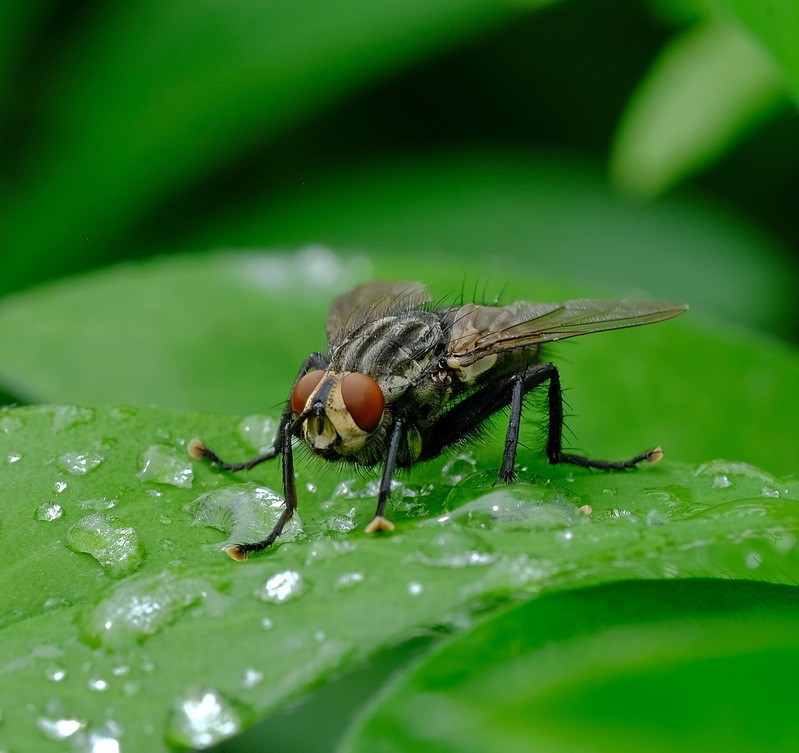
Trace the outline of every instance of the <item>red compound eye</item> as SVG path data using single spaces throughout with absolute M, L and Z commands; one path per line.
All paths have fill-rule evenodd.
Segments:
M 324 371 L 320 370 L 313 370 L 304 375 L 295 385 L 292 391 L 290 399 L 292 411 L 296 415 L 302 413 L 309 398 L 321 381 L 324 375 Z
M 358 427 L 365 431 L 373 431 L 379 424 L 383 415 L 384 405 L 384 396 L 378 384 L 370 377 L 361 373 L 353 372 L 346 375 L 341 382 L 341 394 L 345 405 L 352 418 Z

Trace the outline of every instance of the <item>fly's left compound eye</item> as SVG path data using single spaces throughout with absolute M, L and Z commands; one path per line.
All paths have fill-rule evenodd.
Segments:
M 348 412 L 358 427 L 367 432 L 376 429 L 382 418 L 385 403 L 382 391 L 377 383 L 370 377 L 363 373 L 353 372 L 346 375 L 341 382 L 341 395 Z
M 304 409 L 308 399 L 320 383 L 324 375 L 324 371 L 320 370 L 314 370 L 305 374 L 296 384 L 293 389 L 290 397 L 291 407 L 294 414 L 299 415 Z

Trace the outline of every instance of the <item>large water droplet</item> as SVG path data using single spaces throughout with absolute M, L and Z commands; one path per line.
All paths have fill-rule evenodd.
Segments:
M 292 570 L 288 570 L 279 572 L 270 577 L 262 587 L 256 591 L 256 596 L 265 602 L 282 603 L 299 597 L 305 591 L 305 583 L 300 573 Z
M 436 530 L 431 539 L 422 544 L 417 554 L 417 558 L 424 564 L 431 566 L 455 568 L 488 565 L 496 559 L 491 546 L 475 534 L 461 529 L 448 528 L 443 530 Z
M 212 527 L 225 533 L 227 538 L 217 546 L 223 550 L 232 545 L 257 541 L 261 539 L 272 530 L 284 509 L 284 500 L 271 489 L 249 482 L 222 487 L 203 494 L 190 504 L 189 509 L 195 510 L 192 525 Z M 297 513 L 285 527 L 278 541 L 282 542 L 294 541 L 302 535 L 302 525 Z
M 63 509 L 61 505 L 57 503 L 41 503 L 36 509 L 34 513 L 34 518 L 39 521 L 48 522 L 59 519 L 63 516 Z
M 156 444 L 148 446 L 143 455 L 143 466 L 136 476 L 143 481 L 161 483 L 183 488 L 191 488 L 193 481 L 193 467 L 191 461 L 186 453 L 168 445 Z
M 72 475 L 83 475 L 93 470 L 103 462 L 104 458 L 95 452 L 87 451 L 79 452 L 68 452 L 59 457 L 56 461 L 56 466 L 61 470 Z
M 144 550 L 134 529 L 126 525 L 118 517 L 96 513 L 86 516 L 70 527 L 67 536 L 67 544 L 73 551 L 90 554 L 99 562 L 111 577 L 119 578 L 135 571 L 142 563 L 144 556 Z
M 245 416 L 238 425 L 238 430 L 239 434 L 244 441 L 258 453 L 262 453 L 273 446 L 276 432 L 274 420 L 269 416 L 258 414 Z
M 713 477 L 713 486 L 717 488 L 725 488 L 731 485 L 735 476 L 747 479 L 761 481 L 768 483 L 775 483 L 774 478 L 755 466 L 742 462 L 734 462 L 722 460 L 716 460 L 701 465 L 695 470 L 693 475 L 698 477 L 707 476 Z
M 176 703 L 170 719 L 167 734 L 167 742 L 191 748 L 204 749 L 238 732 L 241 726 L 240 717 L 233 705 L 215 690 L 207 689 L 190 692 Z
M 568 499 L 554 488 L 520 484 L 518 485 L 496 488 L 477 497 L 437 519 L 425 521 L 422 525 L 428 525 L 453 521 L 468 524 L 482 528 L 502 528 L 508 530 L 538 530 L 562 528 L 586 523 L 588 519 L 579 509 L 579 499 Z
M 84 635 L 92 645 L 100 644 L 116 647 L 135 641 L 141 643 L 167 625 L 172 624 L 190 609 L 200 609 L 212 615 L 220 614 L 226 609 L 227 603 L 226 599 L 211 582 L 204 578 L 164 571 L 152 577 L 127 579 L 118 585 L 112 593 L 83 615 L 82 624 Z

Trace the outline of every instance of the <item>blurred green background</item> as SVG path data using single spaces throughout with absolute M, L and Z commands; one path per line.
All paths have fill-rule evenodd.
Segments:
M 797 333 L 799 142 L 795 104 L 799 95 L 799 11 L 794 0 L 762 4 L 736 0 L 518 2 L 443 0 L 299 2 L 141 0 L 104 3 L 7 0 L 0 11 L 0 129 L 2 153 L 0 292 L 9 292 L 119 260 L 221 248 L 294 249 L 311 243 L 371 258 L 455 258 L 453 275 L 566 279 L 588 294 L 647 295 L 689 302 L 699 311 L 795 340 Z

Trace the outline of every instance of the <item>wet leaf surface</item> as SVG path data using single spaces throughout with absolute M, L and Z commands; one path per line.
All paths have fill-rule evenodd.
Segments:
M 310 459 L 297 462 L 301 525 L 278 548 L 235 564 L 219 549 L 236 525 L 267 525 L 274 511 L 270 489 L 281 495 L 278 464 L 264 465 L 242 476 L 219 473 L 182 455 L 189 438 L 199 434 L 231 457 L 246 457 L 255 451 L 239 419 L 138 408 L 71 408 L 43 406 L 4 411 L 0 436 L 0 536 L 3 594 L 0 681 L 3 743 L 11 750 L 62 750 L 66 741 L 77 750 L 91 750 L 95 740 L 115 740 L 121 749 L 162 750 L 207 745 L 242 729 L 333 674 L 430 626 L 467 626 L 474 611 L 513 598 L 624 578 L 733 576 L 775 581 L 798 579 L 799 486 L 742 463 L 717 462 L 695 467 L 667 462 L 628 474 L 591 473 L 530 462 L 514 487 L 495 487 L 498 441 L 489 442 L 454 476 L 450 457 L 420 466 L 395 486 L 391 518 L 398 528 L 390 536 L 369 536 L 361 531 L 374 510 L 374 479 Z M 57 462 L 67 453 L 96 454 L 104 459 L 88 473 L 72 473 Z M 164 476 L 141 478 L 154 444 L 176 462 Z M 41 514 L 42 505 L 61 507 L 59 515 Z

